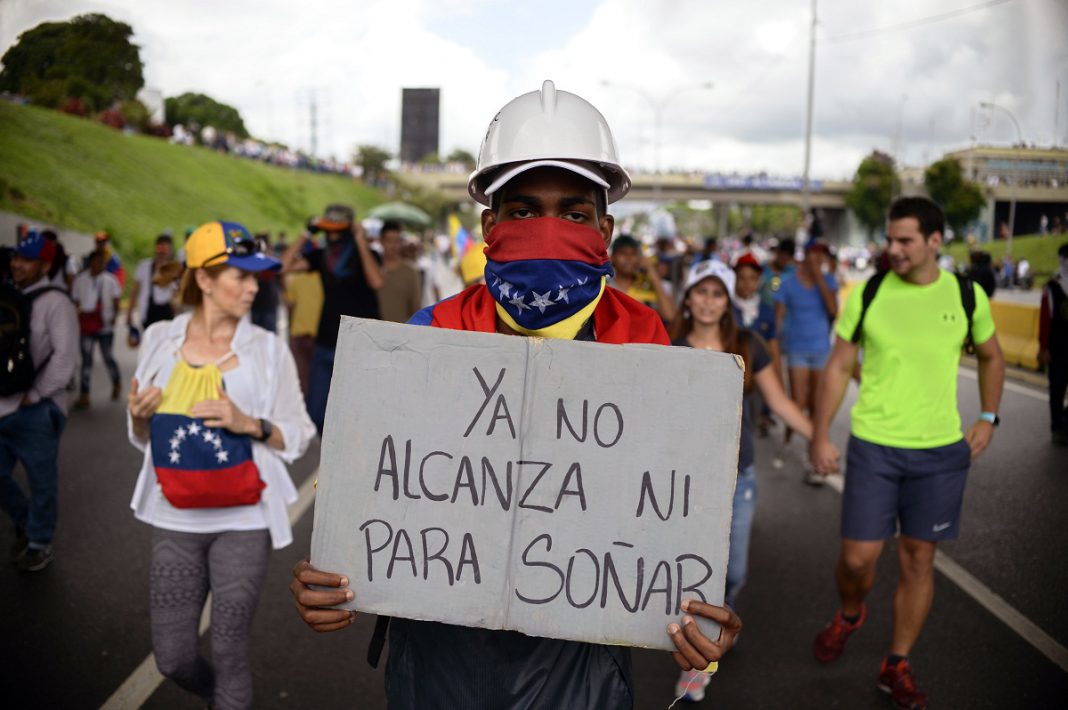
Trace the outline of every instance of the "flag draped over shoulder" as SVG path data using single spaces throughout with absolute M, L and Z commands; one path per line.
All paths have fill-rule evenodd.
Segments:
M 605 284 L 612 271 L 603 233 L 592 226 L 554 217 L 538 217 L 504 221 L 496 224 L 486 234 L 486 284 L 474 284 L 456 296 L 424 309 L 413 316 L 408 323 L 469 331 L 496 332 L 498 319 L 518 334 L 572 340 L 592 317 L 596 341 L 606 343 L 652 343 L 668 345 L 670 341 L 659 315 L 653 310 Z
M 615 289 L 606 288 L 593 314 L 594 328 L 597 342 L 614 344 L 639 343 L 670 344 L 667 333 L 658 315 L 655 311 Z M 475 284 L 454 297 L 441 302 L 429 309 L 430 320 L 428 325 L 450 329 L 492 333 L 496 332 L 496 301 L 485 284 Z

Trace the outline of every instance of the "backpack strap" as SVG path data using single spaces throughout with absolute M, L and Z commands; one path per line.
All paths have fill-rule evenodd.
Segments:
M 855 344 L 859 343 L 862 335 L 862 328 L 866 314 L 887 272 L 880 272 L 869 278 L 865 284 L 862 296 L 861 312 L 850 341 Z
M 30 292 L 23 292 L 28 301 L 32 303 L 36 298 L 45 293 L 54 291 L 59 292 L 66 296 L 69 300 L 70 296 L 66 289 L 55 285 L 49 285 Z
M 1047 286 L 1051 290 L 1051 295 L 1055 295 L 1062 299 L 1068 297 L 1068 295 L 1055 276 L 1048 281 Z
M 976 302 L 973 283 L 971 279 L 966 275 L 955 273 L 960 289 L 962 306 L 965 312 L 967 324 L 967 333 L 964 345 L 964 349 L 967 354 L 972 355 L 975 353 L 975 345 L 972 335 L 973 316 L 976 308 Z
M 377 668 L 386 638 L 386 636 L 391 617 L 380 615 L 376 617 L 376 622 L 372 637 L 368 646 L 367 661 L 372 668 Z
M 70 296 L 66 289 L 55 285 L 50 285 L 24 294 L 30 305 L 31 313 L 32 311 L 32 305 L 38 296 L 51 291 L 59 292 L 65 295 L 69 300 Z M 35 367 L 33 373 L 33 382 L 30 387 L 32 388 L 41 372 L 45 369 L 54 354 L 54 350 L 43 359 L 39 366 Z

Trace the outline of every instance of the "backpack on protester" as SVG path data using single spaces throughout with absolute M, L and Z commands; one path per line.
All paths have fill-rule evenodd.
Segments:
M 967 333 L 963 346 L 966 353 L 970 355 L 975 355 L 975 347 L 972 335 L 973 316 L 976 307 L 976 303 L 973 282 L 968 276 L 954 273 L 959 285 L 962 305 L 966 316 L 967 324 Z M 876 273 L 866 281 L 862 295 L 861 313 L 851 338 L 852 343 L 859 344 L 862 336 L 862 328 L 866 314 L 883 280 L 888 272 Z
M 0 396 L 7 396 L 28 391 L 33 385 L 40 370 L 44 368 L 51 356 L 46 357 L 39 367 L 34 366 L 30 350 L 30 327 L 33 303 L 35 299 L 44 293 L 51 291 L 65 292 L 62 288 L 55 286 L 47 286 L 28 293 L 22 291 L 11 282 L 0 281 Z

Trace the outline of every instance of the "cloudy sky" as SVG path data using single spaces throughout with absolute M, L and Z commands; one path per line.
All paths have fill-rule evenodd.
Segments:
M 661 163 L 665 168 L 801 174 L 810 10 L 807 0 L 305 0 L 0 0 L 0 47 L 7 48 L 24 31 L 43 21 L 65 19 L 84 12 L 101 12 L 131 24 L 145 64 L 146 85 L 171 95 L 198 90 L 239 108 L 253 134 L 307 148 L 310 140 L 309 104 L 314 95 L 319 111 L 319 152 L 344 156 L 361 142 L 399 149 L 400 87 L 441 87 L 441 151 L 460 147 L 475 153 L 489 119 L 510 97 L 538 88 L 545 77 L 595 103 L 607 117 L 628 167 L 652 169 L 656 154 L 655 113 L 662 113 Z M 973 142 L 1009 144 L 1017 133 L 1006 114 L 979 109 L 979 102 L 993 102 L 1013 112 L 1028 143 L 1068 145 L 1068 0 L 820 0 L 816 63 L 813 176 L 828 178 L 850 177 L 861 157 L 874 148 L 897 153 L 904 164 L 921 164 Z

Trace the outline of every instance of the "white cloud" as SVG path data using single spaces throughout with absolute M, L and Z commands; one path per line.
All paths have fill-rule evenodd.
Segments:
M 808 3 L 791 0 L 664 0 L 546 0 L 539 4 L 482 0 L 307 0 L 301 4 L 280 0 L 175 0 L 165 3 L 130 0 L 3 0 L 0 4 L 0 47 L 9 47 L 19 33 L 46 19 L 65 19 L 82 12 L 99 11 L 132 24 L 142 49 L 147 83 L 169 95 L 198 90 L 240 108 L 253 133 L 307 147 L 311 92 L 319 103 L 319 141 L 325 152 L 344 155 L 357 143 L 377 143 L 396 150 L 399 141 L 400 89 L 406 86 L 439 86 L 442 90 L 441 150 L 463 147 L 474 152 L 490 117 L 511 96 L 537 89 L 545 77 L 593 101 L 610 120 L 626 163 L 649 168 L 655 160 L 654 104 L 663 106 L 661 165 L 695 169 L 798 174 L 801 168 L 808 42 Z M 979 101 L 994 101 L 1017 115 L 1026 141 L 1053 143 L 1055 82 L 1061 80 L 1060 143 L 1068 142 L 1068 5 L 1060 0 L 1019 0 L 924 26 L 851 41 L 833 41 L 834 36 L 888 26 L 970 6 L 974 0 L 900 0 L 876 3 L 824 0 L 820 3 L 813 174 L 824 177 L 847 177 L 870 149 L 892 150 L 900 121 L 900 153 L 907 163 L 918 163 L 977 140 L 1008 143 L 1016 133 L 1007 117 L 977 110 Z M 683 90 L 712 80 L 714 90 Z M 632 89 L 601 86 L 603 79 Z

